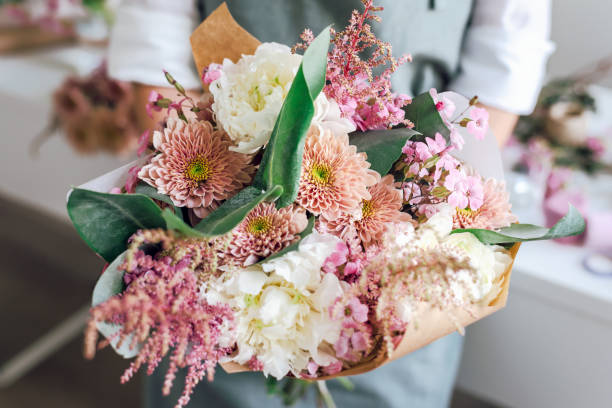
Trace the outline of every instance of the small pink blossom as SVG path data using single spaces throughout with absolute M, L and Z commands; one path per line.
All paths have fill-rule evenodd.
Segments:
M 444 118 L 450 118 L 454 114 L 456 107 L 454 103 L 450 99 L 445 96 L 440 97 L 436 89 L 432 88 L 429 92 L 435 104 L 436 108 Z
M 325 273 L 336 273 L 338 267 L 346 263 L 349 251 L 348 247 L 344 241 L 342 241 L 337 244 L 336 249 L 325 261 L 322 268 Z
M 208 66 L 209 67 L 204 68 L 202 75 L 202 81 L 207 85 L 209 85 L 214 81 L 220 78 L 222 74 L 221 68 L 223 67 L 219 64 L 213 63 Z
M 117 187 L 113 187 L 109 192 L 111 194 L 122 194 L 122 192 L 121 188 Z
M 153 116 L 153 112 L 160 112 L 162 109 L 162 107 L 157 105 L 158 101 L 163 99 L 162 95 L 155 91 L 151 91 L 148 98 L 148 101 L 145 107 L 148 116 L 152 118 Z
M 605 153 L 605 147 L 600 139 L 596 137 L 589 137 L 586 141 L 586 145 L 593 153 L 596 157 L 599 157 Z
M 487 110 L 482 108 L 475 107 L 471 109 L 470 114 L 471 119 L 466 125 L 468 132 L 474 135 L 477 139 L 481 140 L 485 137 L 488 127 L 489 114 Z
M 351 318 L 357 322 L 362 323 L 366 322 L 368 319 L 368 313 L 369 311 L 368 306 L 361 303 L 358 298 L 354 297 L 355 298 L 350 299 L 347 305 L 344 310 L 344 314 L 346 318 Z

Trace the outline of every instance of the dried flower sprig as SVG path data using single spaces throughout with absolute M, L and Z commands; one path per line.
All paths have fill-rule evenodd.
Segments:
M 122 383 L 129 381 L 142 366 L 147 365 L 147 374 L 152 374 L 164 357 L 169 354 L 170 365 L 165 378 L 163 394 L 168 396 L 178 369 L 188 367 L 185 387 L 176 407 L 182 407 L 187 404 L 194 387 L 206 376 L 212 381 L 216 364 L 223 357 L 232 352 L 231 342 L 226 340 L 233 327 L 233 313 L 229 306 L 224 304 L 210 305 L 200 298 L 200 287 L 197 270 L 200 265 L 207 263 L 205 258 L 209 252 L 209 243 L 192 239 L 177 239 L 170 233 L 160 230 L 138 232 L 132 239 L 125 263 L 121 266 L 126 272 L 124 280 L 128 285 L 125 291 L 92 308 L 85 339 L 85 357 L 93 358 L 98 337 L 97 323 L 107 322 L 121 325 L 115 335 L 99 344 L 103 347 L 113 340 L 118 340 L 117 347 L 128 340 L 131 348 L 142 345 L 138 355 L 121 377 Z
M 389 128 L 393 126 L 401 125 L 412 127 L 412 123 L 405 119 L 402 108 L 412 100 L 405 94 L 394 94 L 391 90 L 390 76 L 401 65 L 411 60 L 410 55 L 404 55 L 397 59 L 393 57 L 391 45 L 378 39 L 372 31 L 368 21 L 380 22 L 380 17 L 374 14 L 384 8 L 374 6 L 373 0 L 362 0 L 364 7 L 363 13 L 353 10 L 348 26 L 342 31 L 337 32 L 332 29 L 332 49 L 328 56 L 327 81 L 324 91 L 327 97 L 333 99 L 338 103 L 344 117 L 351 119 L 360 130 Z M 307 48 L 314 38 L 311 30 L 305 30 L 300 37 L 303 42 L 295 45 L 294 50 Z M 375 75 L 374 70 L 380 67 L 386 67 L 379 75 Z

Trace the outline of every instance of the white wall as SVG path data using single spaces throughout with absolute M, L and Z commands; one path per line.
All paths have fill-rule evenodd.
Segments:
M 608 0 L 552 0 L 553 4 L 552 13 L 552 40 L 556 43 L 557 49 L 551 57 L 548 66 L 549 77 L 553 77 L 570 74 L 602 58 L 612 54 L 612 1 Z M 602 83 L 612 88 L 612 72 Z

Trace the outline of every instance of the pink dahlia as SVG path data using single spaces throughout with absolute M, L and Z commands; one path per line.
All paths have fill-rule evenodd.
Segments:
M 138 175 L 140 179 L 157 188 L 159 193 L 168 195 L 176 206 L 192 208 L 197 216 L 203 218 L 206 214 L 206 210 L 215 200 L 220 201 L 230 197 L 250 181 L 254 169 L 247 155 L 228 150 L 234 144 L 224 131 L 214 130 L 210 122 L 200 122 L 192 121 L 188 123 L 174 118 L 170 118 L 163 132 L 155 132 L 153 138 L 154 149 L 160 153 L 152 158 L 151 162 L 143 167 Z
M 370 200 L 370 195 L 367 188 L 379 182 L 380 175 L 371 169 L 365 153 L 358 153 L 355 146 L 350 145 L 348 135 L 344 133 L 333 134 L 327 130 L 320 132 L 311 130 L 305 143 L 300 184 L 296 202 L 309 211 L 317 215 L 322 215 L 329 219 L 333 219 L 344 213 L 351 213 L 357 211 L 362 200 Z
M 234 229 L 232 239 L 225 253 L 231 259 L 244 266 L 252 264 L 277 252 L 295 242 L 298 238 L 298 234 L 307 227 L 307 217 L 304 209 L 296 206 L 285 207 L 277 210 L 274 203 L 262 203 L 252 210 L 242 222 Z
M 401 211 L 403 203 L 402 192 L 393 186 L 393 175 L 387 175 L 378 183 L 369 189 L 372 198 L 362 201 L 360 217 L 356 217 L 350 214 L 345 213 L 335 219 L 327 219 L 325 216 L 320 219 L 322 229 L 344 239 L 349 239 L 352 232 L 355 231 L 364 246 L 380 243 L 383 236 L 389 223 L 407 222 L 411 221 L 411 216 Z
M 471 228 L 488 229 L 492 230 L 506 227 L 518 220 L 511 212 L 511 205 L 509 202 L 509 195 L 505 188 L 505 183 L 491 178 L 483 182 L 483 204 L 476 210 L 457 208 L 454 218 L 454 228 Z

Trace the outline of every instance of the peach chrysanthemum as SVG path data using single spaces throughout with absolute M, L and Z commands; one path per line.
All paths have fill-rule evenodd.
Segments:
M 511 205 L 509 202 L 509 194 L 505 188 L 505 183 L 491 178 L 483 182 L 484 196 L 484 200 L 482 205 L 478 210 L 462 209 L 457 209 L 453 219 L 453 228 L 476 228 L 493 230 L 509 226 L 513 223 L 517 222 L 517 218 L 511 213 Z
M 378 173 L 369 169 L 370 165 L 366 160 L 366 154 L 357 152 L 356 147 L 349 144 L 349 139 L 346 133 L 333 134 L 328 129 L 321 132 L 312 127 L 305 143 L 300 184 L 296 202 L 309 211 L 316 215 L 323 215 L 328 219 L 333 219 L 345 212 L 351 213 L 358 210 L 361 201 L 371 199 L 367 188 L 377 183 L 381 177 Z
M 231 241 L 223 256 L 240 265 L 245 266 L 252 264 L 277 252 L 295 242 L 298 238 L 298 234 L 304 230 L 308 223 L 305 210 L 297 206 L 290 206 L 276 210 L 274 203 L 261 203 L 249 213 L 245 219 L 233 230 Z
M 393 175 L 387 175 L 380 180 L 377 184 L 369 189 L 372 198 L 362 201 L 360 217 L 355 217 L 351 214 L 345 213 L 335 219 L 330 220 L 323 216 L 320 219 L 320 229 L 338 236 L 344 239 L 349 239 L 351 234 L 356 233 L 364 246 L 380 243 L 387 229 L 388 223 L 408 222 L 412 219 L 410 215 L 401 211 L 403 202 L 401 191 L 393 187 Z
M 139 171 L 138 177 L 156 188 L 159 193 L 168 195 L 176 206 L 192 208 L 199 217 L 206 216 L 206 210 L 215 200 L 220 201 L 230 197 L 250 181 L 254 169 L 249 163 L 249 156 L 228 150 L 234 144 L 224 131 L 214 130 L 209 122 L 192 121 L 188 123 L 174 118 L 169 118 L 165 129 L 161 132 L 155 132 L 152 140 L 158 154 Z

